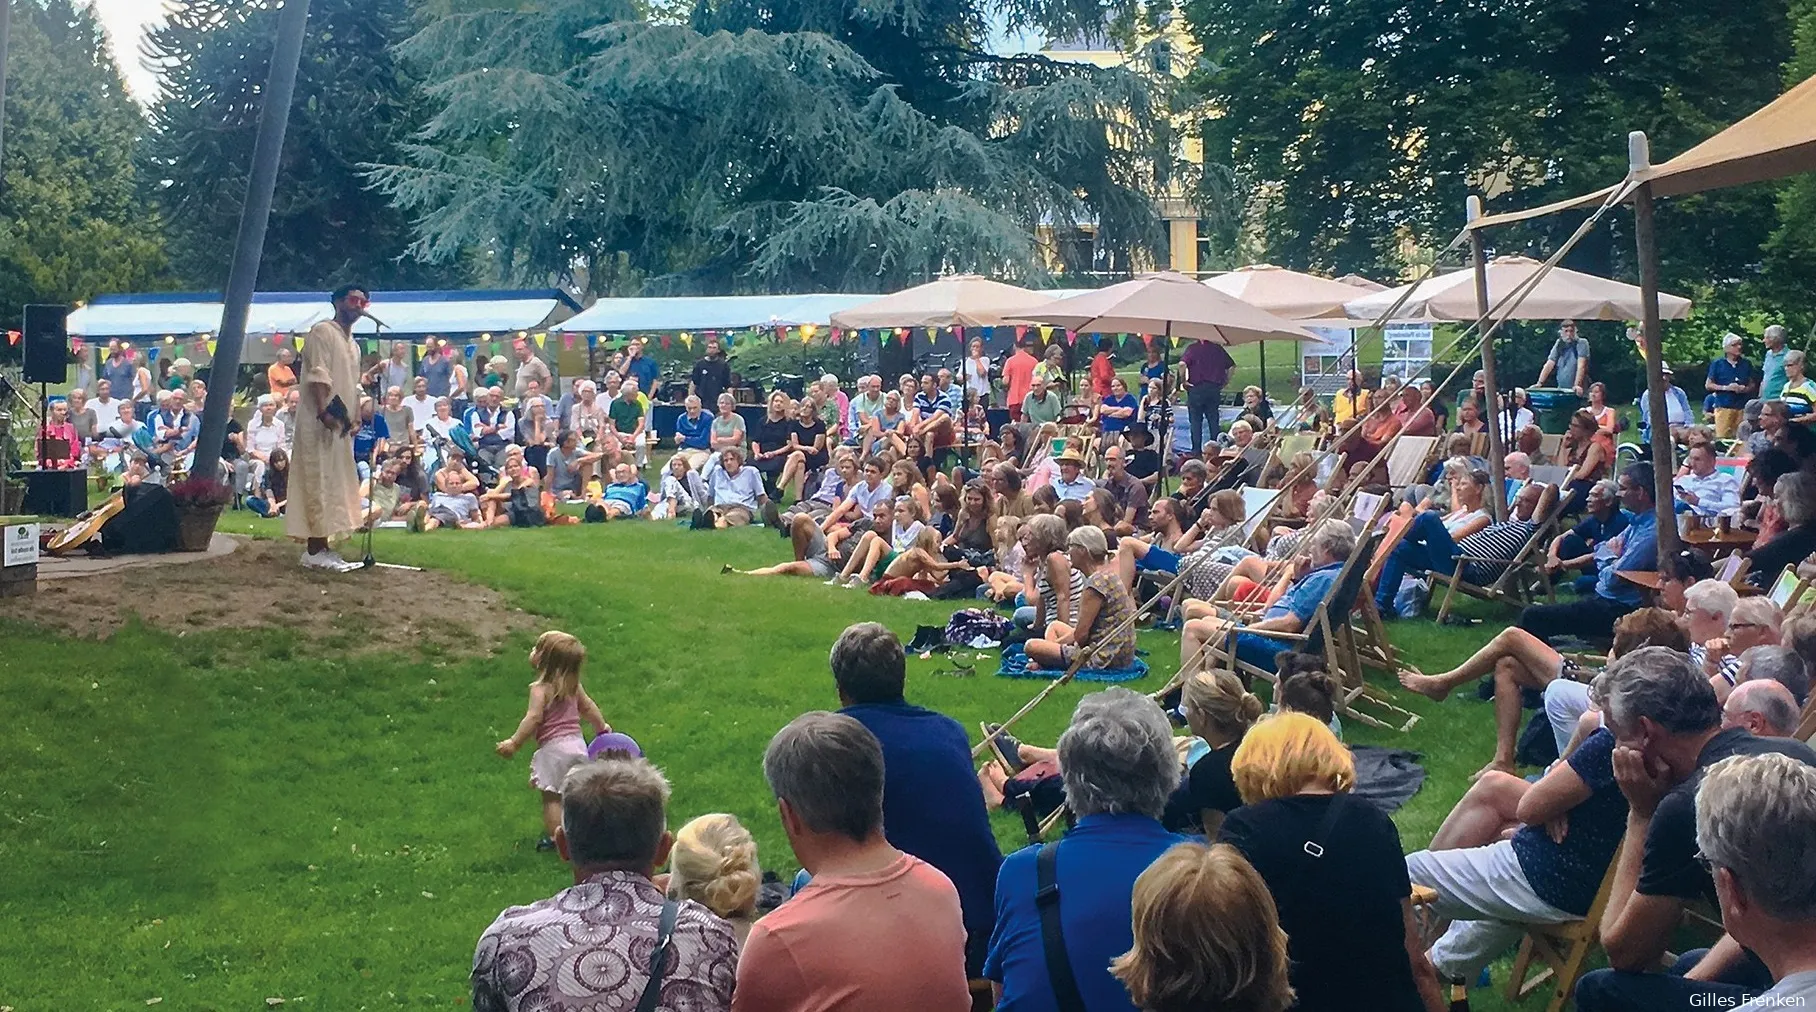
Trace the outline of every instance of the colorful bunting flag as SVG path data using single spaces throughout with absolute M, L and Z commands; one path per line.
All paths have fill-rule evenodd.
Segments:
M 1052 332 L 1054 328 L 1050 326 L 1038 326 L 1038 332 L 1040 340 L 1043 344 L 1050 341 Z
M 563 332 L 563 349 L 569 351 L 573 350 L 575 343 L 574 335 L 570 332 Z
M 925 328 L 927 337 L 930 343 L 934 342 L 937 338 L 938 328 L 934 327 Z
M 661 347 L 665 350 L 669 349 L 670 347 L 671 338 L 669 334 L 665 333 L 661 335 L 660 340 Z
M 1077 340 L 1077 333 L 1068 329 L 1065 334 L 1068 345 L 1075 345 Z
M 693 344 L 693 335 L 688 332 L 681 332 L 678 336 L 684 347 L 691 351 Z M 711 336 L 711 332 L 708 332 L 708 336 Z
M 214 354 L 217 346 L 217 340 L 210 339 L 205 342 L 205 345 L 207 353 L 211 358 Z
M 961 326 L 956 326 L 952 328 L 952 332 L 956 340 L 962 345 L 964 342 L 964 328 Z
M 598 335 L 588 334 L 586 337 L 586 342 L 589 352 L 593 351 L 596 348 L 598 340 Z
M 539 332 L 534 335 L 534 339 L 536 346 L 540 349 L 545 348 L 547 335 L 543 332 Z
M 1018 343 L 1025 338 L 1028 328 L 1024 325 L 1018 325 L 1014 328 L 1015 334 L 1015 338 Z
M 150 345 L 145 349 L 148 362 L 156 363 L 161 349 L 155 345 Z
M 471 360 L 475 358 L 478 350 L 477 345 L 473 343 L 469 343 L 464 346 L 464 358 Z

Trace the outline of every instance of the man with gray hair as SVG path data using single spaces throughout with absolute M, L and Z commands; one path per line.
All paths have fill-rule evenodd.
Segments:
M 665 826 L 669 785 L 659 771 L 643 759 L 611 758 L 577 765 L 564 778 L 562 794 L 562 823 L 554 838 L 559 855 L 573 866 L 574 885 L 545 900 L 506 909 L 480 937 L 472 968 L 472 1005 L 475 1012 L 574 1012 L 601 1007 L 634 1008 L 652 987 L 658 996 L 654 1007 L 729 1010 L 738 960 L 737 944 L 729 924 L 695 901 L 667 899 L 651 878 L 667 860 L 673 837 Z
M 1805 663 L 1795 650 L 1781 645 L 1760 645 L 1745 650 L 1741 656 L 1735 681 L 1737 689 L 1746 683 L 1756 681 L 1769 681 L 1778 683 L 1787 689 L 1796 707 L 1801 708 L 1809 696 L 1810 680 Z
M 1075 827 L 1057 842 L 1028 847 L 1004 859 L 996 890 L 997 921 L 984 973 L 994 984 L 999 1008 L 1056 1008 L 1056 978 L 1083 999 L 1076 1007 L 1103 1010 L 1133 1009 L 1126 991 L 1109 972 L 1109 962 L 1134 944 L 1129 913 L 1134 880 L 1163 852 L 1186 838 L 1167 832 L 1159 820 L 1181 773 L 1169 723 L 1157 703 L 1125 688 L 1115 687 L 1081 698 L 1057 746 L 1068 810 L 1078 818 Z M 1049 933 L 1058 933 L 1070 966 L 1048 966 Z
M 1738 685 L 1729 695 L 1722 709 L 1722 727 L 1727 728 L 1742 728 L 1757 736 L 1770 737 L 1792 737 L 1800 717 L 1798 705 L 1788 689 L 1777 681 L 1755 680 Z
M 1808 1006 L 1816 997 L 1816 770 L 1787 756 L 1766 755 L 1725 759 L 1708 770 L 1696 806 L 1698 851 L 1710 867 L 1723 924 L 1734 942 L 1748 947 L 1765 965 L 1776 984 L 1748 1006 L 1763 1009 Z
M 1766 328 L 1763 334 L 1765 352 L 1762 359 L 1759 400 L 1774 400 L 1780 396 L 1786 384 L 1784 361 L 1786 355 L 1787 333 L 1782 325 L 1771 325 Z
M 1628 524 L 1627 516 L 1620 507 L 1617 483 L 1612 479 L 1602 479 L 1591 486 L 1584 504 L 1585 512 L 1573 528 L 1557 537 L 1548 548 L 1544 569 L 1556 579 L 1560 573 L 1581 572 L 1574 589 L 1580 594 L 1592 592 L 1597 572 L 1604 561 L 1612 562 L 1616 554 L 1614 539 L 1625 530 Z
M 1583 1012 L 1693 1007 L 1734 1007 L 1740 998 L 1764 990 L 1771 982 L 1758 962 L 1725 937 L 1712 949 L 1687 952 L 1668 974 L 1654 974 L 1689 901 L 1712 896 L 1712 881 L 1697 857 L 1696 802 L 1703 773 L 1721 760 L 1737 755 L 1786 754 L 1798 762 L 1816 764 L 1816 753 L 1798 741 L 1757 736 L 1741 728 L 1722 728 L 1720 708 L 1708 679 L 1683 653 L 1662 647 L 1645 647 L 1616 660 L 1593 683 L 1592 694 L 1617 742 L 1613 760 L 1616 779 L 1629 803 L 1628 821 L 1599 934 L 1611 968 L 1583 976 L 1576 989 L 1577 1008 Z
M 1260 620 L 1243 626 L 1234 639 L 1236 659 L 1267 672 L 1276 671 L 1276 654 L 1297 648 L 1295 642 L 1268 635 L 1272 633 L 1301 633 L 1308 627 L 1321 603 L 1329 596 L 1344 566 L 1355 549 L 1355 532 L 1345 520 L 1326 519 L 1302 538 L 1301 574 L 1280 597 L 1267 608 Z M 1228 623 L 1222 618 L 1209 617 L 1188 620 L 1182 629 L 1181 656 L 1182 665 L 1202 656 L 1202 646 L 1209 642 L 1221 642 L 1228 633 Z
M 776 800 L 782 827 L 797 859 L 812 878 L 790 901 L 754 925 L 738 963 L 734 1009 L 742 1012 L 856 1006 L 896 1009 L 963 1009 L 970 1005 L 965 962 L 965 932 L 958 893 L 948 879 L 931 865 L 890 845 L 884 835 L 884 754 L 876 737 L 852 716 L 816 711 L 798 717 L 773 737 L 763 757 L 763 773 Z

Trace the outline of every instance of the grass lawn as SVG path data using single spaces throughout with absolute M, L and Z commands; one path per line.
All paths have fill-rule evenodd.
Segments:
M 548 895 L 568 881 L 556 858 L 533 850 L 540 826 L 525 753 L 508 763 L 491 752 L 521 717 L 530 673 L 524 655 L 537 629 L 565 628 L 590 647 L 585 683 L 612 723 L 636 737 L 674 783 L 671 825 L 710 811 L 734 812 L 756 833 L 764 866 L 787 874 L 794 867 L 760 772 L 759 755 L 772 732 L 802 710 L 837 707 L 825 655 L 838 630 L 856 619 L 878 619 L 908 638 L 917 623 L 941 622 L 951 606 L 879 598 L 810 581 L 719 576 L 720 564 L 766 565 L 787 550 L 771 531 L 691 532 L 663 522 L 426 535 L 380 532 L 380 559 L 431 567 L 493 588 L 531 617 L 499 653 L 439 648 L 402 653 L 355 652 L 360 639 L 398 614 L 349 614 L 334 634 L 305 636 L 282 628 L 177 632 L 132 624 L 106 640 L 68 639 L 0 617 L 0 711 L 10 716 L 0 759 L 0 1005 L 23 1011 L 137 1008 L 264 1009 L 267 998 L 315 1009 L 448 1008 L 466 1004 L 466 974 L 477 935 L 502 907 Z M 1397 819 L 1407 849 L 1422 846 L 1492 750 L 1491 709 L 1464 691 L 1441 706 L 1395 694 L 1426 719 L 1409 735 L 1350 728 L 1350 739 L 1419 750 L 1431 777 Z M 910 659 L 908 695 L 965 723 L 1007 716 L 1040 685 L 992 677 L 993 658 L 972 679 L 937 675 L 938 659 Z M 1391 626 L 1394 643 L 1428 672 L 1449 665 L 1486 640 L 1507 618 L 1481 611 L 1490 621 L 1466 630 L 1408 621 Z M 1086 686 L 1067 686 L 1023 724 L 1025 739 L 1050 744 Z M 1177 664 L 1177 635 L 1142 633 L 1157 673 L 1134 688 L 1154 688 Z M 228 512 L 221 528 L 275 537 L 277 524 Z M 169 568 L 186 580 L 208 580 L 208 561 Z M 998 817 L 1004 846 L 1017 844 L 1019 821 Z M 237 588 L 219 586 L 222 609 L 232 609 Z M 1477 991 L 1477 1008 L 1500 1008 L 1497 997 Z

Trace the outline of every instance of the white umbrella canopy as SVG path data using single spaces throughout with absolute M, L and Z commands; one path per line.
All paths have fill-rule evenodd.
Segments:
M 1562 268 L 1552 268 L 1508 315 L 1509 320 L 1634 320 L 1642 317 L 1640 287 Z M 1422 281 L 1390 322 L 1473 322 L 1479 318 L 1473 269 L 1467 268 Z M 1494 306 L 1533 276 L 1543 266 L 1539 261 L 1521 256 L 1497 257 L 1486 265 L 1490 307 Z M 1410 285 L 1369 294 L 1348 302 L 1346 309 L 1353 319 L 1374 320 L 1394 306 Z M 1660 312 L 1663 319 L 1684 319 L 1692 308 L 1690 300 L 1660 292 Z
M 1205 285 L 1289 320 L 1313 321 L 1319 318 L 1346 318 L 1345 305 L 1357 297 L 1357 289 L 1349 284 L 1269 264 L 1256 264 L 1222 274 L 1205 281 Z
M 850 330 L 904 327 L 991 327 L 1005 325 L 1014 318 L 1055 301 L 1052 295 L 994 281 L 978 275 L 954 275 L 888 295 L 832 314 L 830 321 L 832 326 Z
M 1053 302 L 1039 310 L 1021 315 L 1024 321 L 1062 327 L 1080 333 L 1161 335 L 1233 345 L 1272 341 L 1316 341 L 1317 337 L 1290 321 L 1175 272 L 1160 272 Z
M 1377 292 L 1385 290 L 1389 287 L 1360 275 L 1351 273 L 1336 279 L 1339 283 L 1370 292 Z

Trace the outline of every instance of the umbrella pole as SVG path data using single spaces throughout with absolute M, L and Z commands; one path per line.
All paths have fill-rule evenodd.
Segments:
M 1174 429 L 1173 408 L 1171 395 L 1173 386 L 1170 365 L 1170 319 L 1165 325 L 1163 337 L 1163 373 L 1162 382 L 1163 430 L 1157 442 L 1161 451 L 1161 467 L 1158 480 L 1157 491 L 1161 497 L 1167 495 L 1168 472 L 1171 465 L 1172 436 Z
M 1672 480 L 1675 471 L 1674 444 L 1670 430 L 1666 400 L 1659 299 L 1659 268 L 1652 189 L 1649 183 L 1641 183 L 1633 192 L 1636 243 L 1640 275 L 1643 345 L 1647 369 L 1649 414 L 1652 421 L 1650 435 L 1655 481 L 1655 511 L 1660 559 L 1678 550 L 1678 533 L 1674 512 L 1675 496 Z M 1629 134 L 1630 173 L 1640 173 L 1649 167 L 1649 142 L 1643 131 Z
M 1492 515 L 1496 522 L 1505 522 L 1507 510 L 1504 469 L 1504 443 L 1501 430 L 1502 420 L 1492 331 L 1485 331 L 1481 346 L 1486 400 L 1494 406 L 1490 414 L 1492 420 L 1488 428 Z M 1489 294 L 1485 262 L 1484 240 L 1480 231 L 1471 227 L 1469 239 L 1479 320 L 1487 320 L 1490 310 Z M 1480 197 L 1471 195 L 1467 204 L 1467 220 L 1472 223 L 1483 215 Z M 1480 405 L 1486 411 L 1490 405 Z M 1478 328 L 1486 326 L 1478 322 Z

